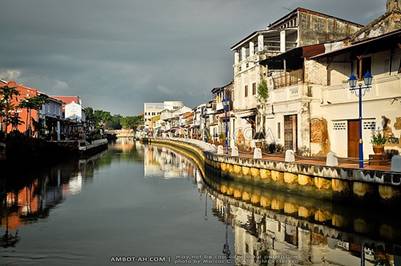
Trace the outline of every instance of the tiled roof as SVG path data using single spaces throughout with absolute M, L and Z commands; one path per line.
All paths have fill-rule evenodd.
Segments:
M 51 96 L 51 97 L 61 101 L 65 104 L 68 104 L 74 102 L 80 104 L 81 100 L 80 102 L 80 97 L 78 96 Z

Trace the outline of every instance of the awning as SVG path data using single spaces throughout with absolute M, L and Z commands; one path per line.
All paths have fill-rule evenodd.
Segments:
M 257 109 L 255 108 L 251 109 L 250 109 L 236 112 L 236 116 L 244 119 L 249 118 L 256 116 L 257 112 Z
M 324 44 L 314 44 L 316 45 L 311 45 L 300 47 L 294 48 L 278 55 L 261 61 L 261 65 L 267 65 L 271 69 L 284 69 L 284 60 L 286 60 L 286 69 L 298 69 L 302 67 L 305 58 L 309 58 L 321 54 L 325 52 L 325 48 Z

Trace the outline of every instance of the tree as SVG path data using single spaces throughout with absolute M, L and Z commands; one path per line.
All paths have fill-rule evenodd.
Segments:
M 38 111 L 38 110 L 42 108 L 42 105 L 46 103 L 48 99 L 48 96 L 40 94 L 39 95 L 24 99 L 19 105 L 19 108 L 22 108 L 27 109 L 26 122 L 26 132 L 28 132 L 28 136 L 32 135 L 31 134 L 32 119 L 31 115 L 31 111 L 34 110 Z
M 2 118 L 2 126 L 5 126 L 1 129 L 6 133 L 4 134 L 7 134 L 7 130 L 12 113 L 12 112 L 15 108 L 15 107 L 12 102 L 14 98 L 15 97 L 19 96 L 19 92 L 16 87 L 11 87 L 7 85 L 0 88 L 0 95 L 2 96 L 0 100 L 1 103 L 0 108 L 0 114 Z
M 257 99 L 260 105 L 262 112 L 261 111 L 262 128 L 263 138 L 266 136 L 265 127 L 266 106 L 269 95 L 267 81 L 264 79 L 262 79 L 257 89 Z
M 136 130 L 137 127 L 143 123 L 143 116 L 126 116 L 128 117 L 123 117 L 121 120 L 122 127 L 125 129 L 132 129 Z
M 23 124 L 25 123 L 21 120 L 18 112 L 14 112 L 11 116 L 9 122 L 12 126 L 13 131 L 18 130 L 18 126 Z
M 116 130 L 118 130 L 122 128 L 121 122 L 122 116 L 120 115 L 113 115 L 110 119 L 110 120 L 106 122 L 106 128 Z
M 85 113 L 85 118 L 87 122 L 91 122 L 95 123 L 94 111 L 93 108 L 89 107 L 87 107 L 83 109 L 84 115 Z
M 110 121 L 112 116 L 111 116 L 110 112 L 105 111 L 101 110 L 95 110 L 94 113 L 94 117 L 95 123 L 97 127 L 101 127 L 105 126 L 106 122 Z

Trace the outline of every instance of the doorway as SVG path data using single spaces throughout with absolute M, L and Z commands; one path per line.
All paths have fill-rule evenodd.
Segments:
M 284 146 L 285 150 L 291 150 L 296 151 L 297 149 L 297 115 L 288 115 L 284 116 Z
M 359 157 L 359 120 L 348 120 L 348 157 L 357 158 Z

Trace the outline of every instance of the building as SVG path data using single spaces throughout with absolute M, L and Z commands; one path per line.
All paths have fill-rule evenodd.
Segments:
M 266 102 L 259 105 L 259 115 L 257 118 L 257 128 L 258 132 L 264 132 L 264 139 L 269 143 L 275 143 L 283 146 L 285 150 L 291 150 L 309 153 L 310 149 L 310 129 L 311 113 L 316 104 L 320 104 L 319 99 L 315 97 L 319 92 L 320 88 L 315 86 L 307 79 L 308 73 L 314 70 L 308 67 L 307 59 L 311 57 L 325 52 L 325 44 L 317 44 L 294 48 L 286 52 L 262 61 L 260 65 L 264 65 L 267 70 L 264 77 L 267 82 L 268 92 L 268 97 Z
M 258 105 L 257 90 L 258 86 L 262 80 L 267 74 L 267 70 L 260 62 L 272 57 L 277 56 L 290 50 L 299 47 L 317 44 L 346 38 L 361 29 L 362 25 L 321 13 L 302 8 L 298 8 L 274 22 L 264 29 L 256 31 L 252 33 L 232 46 L 231 49 L 234 53 L 234 80 L 233 107 L 236 118 L 235 126 L 236 130 L 235 135 L 236 142 L 244 140 L 245 146 L 250 146 L 252 138 L 256 135 L 257 127 Z
M 83 110 L 81 98 L 78 96 L 50 96 L 53 98 L 62 102 L 63 104 L 62 108 L 63 112 L 63 118 L 64 120 L 61 133 L 61 139 L 65 140 L 70 139 L 68 140 L 75 139 L 73 140 L 80 139 L 85 139 L 85 130 L 86 132 L 84 121 L 85 123 L 85 114 Z
M 45 138 L 52 140 L 61 140 L 61 134 L 63 118 L 63 113 L 62 109 L 63 105 L 63 102 L 51 97 L 47 97 L 47 101 L 43 104 L 41 109 L 39 111 L 40 118 L 42 126 L 44 130 L 43 134 Z
M 64 103 L 63 104 L 63 114 L 64 118 L 68 120 L 72 120 L 77 122 L 81 122 L 85 120 L 82 106 L 82 102 L 79 96 L 52 96 L 52 98 L 59 100 Z
M 16 107 L 15 112 L 18 115 L 20 122 L 19 124 L 14 126 L 10 124 L 8 124 L 6 131 L 9 132 L 13 130 L 17 130 L 22 133 L 24 133 L 30 130 L 33 132 L 37 131 L 37 126 L 39 122 L 39 114 L 37 110 L 24 108 L 20 108 L 19 105 L 25 100 L 39 95 L 39 91 L 35 88 L 31 88 L 22 84 L 18 84 L 17 82 L 13 81 L 6 81 L 0 80 L 0 87 L 7 86 L 11 88 L 16 88 L 19 95 L 15 96 L 11 99 L 11 104 Z M 4 124 L 0 127 L 4 130 Z
M 201 104 L 194 108 L 193 109 L 194 116 L 193 119 L 193 123 L 191 127 L 191 134 L 192 138 L 205 140 L 204 139 L 205 131 L 206 130 L 205 125 L 205 120 L 204 115 L 206 111 L 206 104 Z
M 229 143 L 233 132 L 230 130 L 236 125 L 232 125 L 231 121 L 233 101 L 232 102 L 233 87 L 234 85 L 232 81 L 227 84 L 223 86 L 214 88 L 211 91 L 213 96 L 212 103 L 212 113 L 210 116 L 210 124 L 209 122 L 210 130 L 210 134 L 215 142 L 219 142 L 219 144 L 225 144 L 225 139 L 228 138 Z M 225 110 L 225 104 L 227 105 Z M 233 121 L 235 122 L 235 118 Z
M 315 96 L 321 99 L 319 107 L 312 115 L 312 150 L 316 153 L 322 149 L 321 140 L 322 131 L 328 133 L 325 141 L 328 147 L 324 150 L 330 150 L 342 157 L 358 157 L 359 147 L 358 97 L 350 91 L 347 81 L 352 72 L 356 75 L 359 83 L 363 84 L 363 77 L 366 72 L 372 73 L 373 77 L 372 88 L 365 93 L 363 99 L 363 144 L 366 160 L 373 151 L 371 140 L 373 130 L 381 130 L 388 139 L 385 149 L 390 153 L 401 153 L 400 139 L 401 131 L 401 51 L 400 47 L 401 33 L 401 1 L 387 0 L 387 12 L 382 16 L 372 22 L 345 41 L 341 49 L 332 50 L 323 54 L 313 57 L 310 63 L 309 80 L 321 88 L 321 94 Z
M 151 121 L 152 118 L 156 116 L 161 116 L 161 120 L 165 120 L 168 117 L 175 111 L 183 107 L 184 105 L 182 101 L 165 101 L 162 103 L 144 103 L 144 119 L 145 127 L 148 131 L 153 129 Z
M 149 128 L 148 127 L 150 126 L 151 118 L 155 116 L 160 115 L 161 111 L 164 110 L 164 104 L 162 103 L 144 103 L 144 119 L 145 127 Z
M 265 122 L 266 142 L 282 144 L 286 150 L 290 149 L 306 155 L 315 155 L 324 156 L 331 151 L 335 152 L 338 156 L 356 158 L 359 150 L 358 98 L 349 91 L 348 79 L 351 73 L 355 73 L 361 83 L 364 74 L 369 70 L 374 76 L 372 89 L 364 97 L 364 108 L 363 135 L 365 159 L 373 152 L 371 141 L 372 130 L 385 128 L 386 134 L 392 141 L 386 145 L 389 152 L 399 152 L 400 123 L 397 124 L 401 116 L 397 103 L 400 96 L 400 81 L 399 71 L 401 52 L 398 44 L 400 35 L 396 27 L 401 28 L 400 19 L 400 10 L 397 4 L 395 9 L 389 9 L 386 14 L 342 40 L 319 44 L 298 47 L 268 58 L 260 62 L 266 69 L 264 77 L 267 81 L 269 92 L 269 97 L 264 107 L 265 112 L 262 118 Z M 260 128 L 261 123 L 257 122 Z

